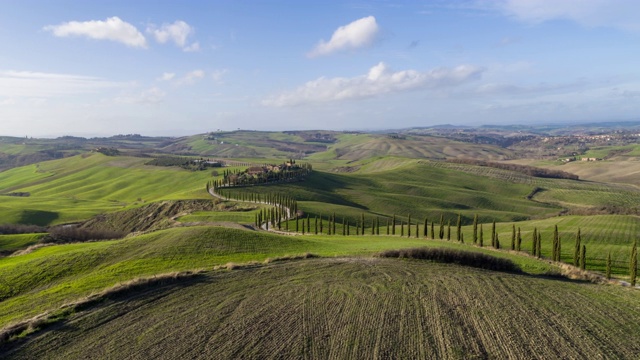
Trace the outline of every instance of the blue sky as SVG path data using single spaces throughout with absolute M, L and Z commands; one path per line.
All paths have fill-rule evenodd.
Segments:
M 639 119 L 640 101 L 640 0 L 350 1 L 53 1 L 7 0 L 0 3 L 0 135 L 53 136 L 66 135 L 97 136 L 130 133 L 177 136 L 218 130 L 379 129 L 436 125 L 525 124 Z

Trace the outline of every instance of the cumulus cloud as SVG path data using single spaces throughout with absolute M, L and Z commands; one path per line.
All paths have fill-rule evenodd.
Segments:
M 100 40 L 107 40 L 119 42 L 131 47 L 147 48 L 146 38 L 139 32 L 136 27 L 122 20 L 118 17 L 111 17 L 104 20 L 94 20 L 81 22 L 77 21 L 66 22 L 59 25 L 50 25 L 43 28 L 45 31 L 49 31 L 58 37 L 64 37 L 77 36 Z
M 160 27 L 156 27 L 155 25 L 151 25 L 147 28 L 147 32 L 153 35 L 153 36 L 157 42 L 163 44 L 171 41 L 185 51 L 189 52 L 198 51 L 200 48 L 199 42 L 195 42 L 188 45 L 187 42 L 188 38 L 195 33 L 194 28 L 185 22 L 180 20 L 178 20 L 171 24 L 164 24 Z
M 366 75 L 349 78 L 327 78 L 323 77 L 309 82 L 292 91 L 279 94 L 268 98 L 262 101 L 262 105 L 278 107 L 295 106 L 304 104 L 369 98 L 386 94 L 425 88 L 433 89 L 454 86 L 479 78 L 484 69 L 469 65 L 463 65 L 452 68 L 440 68 L 424 72 L 413 70 L 393 71 L 381 62 L 371 68 Z
M 566 19 L 574 21 L 582 25 L 591 27 L 600 26 L 611 27 L 631 31 L 640 31 L 640 19 L 637 14 L 640 13 L 640 3 L 636 0 L 564 0 L 560 1 L 554 0 L 502 0 L 491 4 L 507 15 L 524 22 L 537 23 L 558 19 Z
M 198 69 L 187 73 L 184 77 L 180 78 L 177 82 L 177 84 L 182 85 L 191 85 L 205 77 L 205 72 L 202 70 Z
M 0 71 L 0 96 L 20 97 L 31 98 L 47 98 L 61 96 L 91 93 L 95 93 L 106 89 L 122 87 L 126 87 L 128 84 L 109 81 L 101 78 L 85 76 L 65 74 L 48 73 L 25 71 Z
M 371 46 L 377 38 L 379 33 L 379 28 L 374 16 L 370 16 L 362 18 L 344 26 L 339 27 L 333 34 L 331 38 L 328 42 L 321 40 L 312 51 L 308 53 L 308 57 L 313 57 L 327 55 L 339 51 L 351 49 L 356 49 Z
M 200 51 L 200 46 L 199 42 L 195 42 L 190 45 L 185 47 L 183 47 L 183 51 L 188 52 L 195 52 Z

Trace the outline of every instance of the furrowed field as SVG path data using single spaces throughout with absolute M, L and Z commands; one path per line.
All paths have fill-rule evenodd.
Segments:
M 93 310 L 79 312 L 67 321 L 6 350 L 5 358 L 76 358 L 99 357 L 134 358 L 162 357 L 169 358 L 452 358 L 633 358 L 640 350 L 640 299 L 633 293 L 621 288 L 474 269 L 450 264 L 438 264 L 416 260 L 339 258 L 297 261 L 203 275 L 178 285 L 146 290 L 138 294 L 105 301 Z

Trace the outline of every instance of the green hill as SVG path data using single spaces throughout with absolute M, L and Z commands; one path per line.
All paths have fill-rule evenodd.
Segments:
M 31 195 L 27 197 L 3 196 L 0 205 L 0 218 L 6 223 L 27 223 L 45 225 L 83 220 L 104 212 L 117 210 L 132 206 L 138 206 L 151 201 L 179 199 L 210 199 L 203 186 L 212 177 L 209 171 L 190 171 L 173 167 L 160 167 L 143 165 L 150 159 L 120 156 L 110 157 L 95 153 L 45 162 L 0 172 L 0 195 L 15 192 L 26 192 Z
M 120 296 L 103 302 L 97 307 L 79 312 L 63 323 L 5 349 L 4 358 L 91 358 L 95 357 L 138 358 L 405 358 L 469 359 L 474 358 L 635 358 L 640 351 L 640 298 L 627 289 L 525 275 L 494 272 L 453 265 L 412 260 L 343 258 L 296 261 L 253 268 L 211 273 L 177 285 L 149 289 L 138 294 Z

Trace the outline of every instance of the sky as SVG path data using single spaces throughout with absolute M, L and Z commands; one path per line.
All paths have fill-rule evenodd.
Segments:
M 640 0 L 588 0 L 314 1 L 223 1 L 143 1 L 0 0 L 0 135 L 46 137 L 66 135 L 99 136 L 136 133 L 146 135 L 179 136 L 221 130 L 300 130 L 304 129 L 375 130 L 438 125 L 529 124 L 640 120 Z

